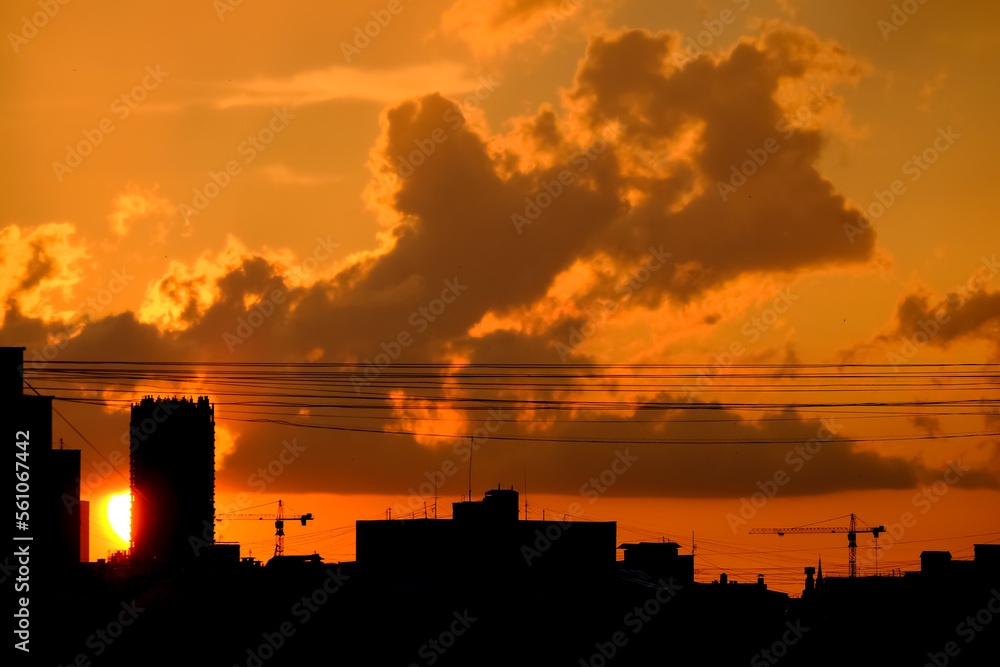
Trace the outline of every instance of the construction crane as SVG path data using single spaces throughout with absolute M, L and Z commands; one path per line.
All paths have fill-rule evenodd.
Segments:
M 857 533 L 872 533 L 876 541 L 876 554 L 877 552 L 877 540 L 880 533 L 885 532 L 885 526 L 857 528 L 857 516 L 852 513 L 841 517 L 835 517 L 835 519 L 850 517 L 849 527 L 825 527 L 808 524 L 803 526 L 788 528 L 757 528 L 750 530 L 750 534 L 776 534 L 780 536 L 788 534 L 848 533 L 849 560 L 849 578 L 857 578 L 857 548 L 856 537 Z M 832 518 L 825 521 L 832 521 Z
M 218 515 L 215 521 L 220 522 L 226 520 L 274 520 L 276 532 L 276 539 L 274 556 L 283 556 L 284 546 L 284 525 L 285 519 L 282 499 L 276 502 L 278 506 L 276 514 L 256 514 L 226 513 Z M 314 519 L 311 512 L 303 515 L 288 517 L 291 520 L 299 520 L 304 527 L 308 521 Z

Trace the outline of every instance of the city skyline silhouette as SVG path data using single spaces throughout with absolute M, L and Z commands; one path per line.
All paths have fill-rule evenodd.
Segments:
M 171 617 L 184 605 L 186 619 L 230 604 L 233 617 L 216 623 L 239 642 L 215 641 L 197 630 L 200 659 L 247 665 L 290 664 L 332 649 L 339 632 L 355 653 L 379 664 L 499 664 L 529 653 L 541 662 L 577 660 L 579 664 L 645 664 L 667 650 L 689 659 L 762 664 L 832 664 L 845 658 L 839 638 L 862 618 L 900 635 L 917 630 L 930 642 L 904 645 L 873 637 L 856 638 L 849 646 L 876 658 L 930 659 L 933 664 L 978 664 L 997 649 L 997 635 L 986 630 L 1000 609 L 1000 544 L 976 543 L 973 560 L 955 560 L 947 550 L 924 550 L 917 570 L 872 572 L 857 566 L 857 535 L 887 533 L 885 526 L 869 527 L 851 514 L 849 527 L 826 525 L 759 529 L 750 532 L 847 535 L 853 560 L 848 576 L 823 575 L 822 562 L 804 568 L 803 589 L 795 596 L 769 589 L 764 573 L 742 583 L 725 572 L 709 581 L 697 564 L 696 545 L 686 555 L 674 540 L 620 542 L 617 522 L 586 520 L 583 511 L 532 519 L 513 485 L 487 490 L 481 500 L 466 494 L 439 517 L 437 497 L 430 511 L 356 521 L 356 559 L 327 563 L 318 552 L 300 553 L 285 549 L 285 523 L 314 521 L 313 514 L 286 513 L 280 500 L 277 513 L 215 512 L 215 408 L 209 396 L 158 398 L 148 395 L 131 405 L 129 458 L 133 515 L 130 548 L 89 563 L 81 543 L 81 468 L 79 451 L 54 448 L 52 398 L 20 392 L 23 348 L 2 348 L 5 403 L 14 406 L 23 459 L 33 461 L 23 490 L 31 502 L 18 525 L 22 561 L 30 565 L 17 581 L 33 582 L 35 596 L 15 602 L 15 618 L 30 619 L 19 645 L 24 654 L 34 640 L 34 658 L 86 665 L 107 653 L 106 664 L 125 664 L 143 655 L 155 664 L 173 664 L 193 649 L 170 644 Z M 216 539 L 216 521 L 274 519 L 275 551 L 266 561 L 243 554 L 241 544 Z M 368 615 L 393 624 L 406 619 L 416 633 L 379 643 L 375 626 L 357 622 Z M 527 639 L 517 628 L 536 614 L 558 628 L 556 643 Z M 83 632 L 114 602 L 111 621 L 84 638 Z M 624 475 L 637 459 L 626 453 L 608 471 Z M 974 610 L 949 633 L 945 632 L 956 608 Z M 453 609 L 435 640 L 436 625 L 448 609 Z M 710 645 L 720 630 L 728 637 L 723 645 Z M 413 660 L 414 641 L 430 631 Z M 273 613 L 289 603 L 285 621 Z M 606 491 L 599 476 L 589 483 Z M 684 632 L 683 648 L 672 636 Z M 289 591 L 305 592 L 296 602 Z
M 979 2 L 767 0 L 364 0 L 352 3 L 177 0 L 143 5 L 107 0 L 98 8 L 57 0 L 11 0 L 0 12 L 4 41 L 0 135 L 6 177 L 0 202 L 0 362 L 14 473 L 14 535 L 0 561 L 0 577 L 13 601 L 13 664 L 198 663 L 266 667 L 335 661 L 375 664 L 768 664 L 974 664 L 993 649 L 995 546 L 1000 543 L 1000 251 L 991 168 L 1000 143 L 993 112 L 1000 6 Z

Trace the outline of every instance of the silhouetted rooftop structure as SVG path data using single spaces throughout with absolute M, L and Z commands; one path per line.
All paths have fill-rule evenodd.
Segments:
M 132 500 L 132 558 L 138 563 L 164 564 L 191 561 L 199 551 L 192 547 L 192 538 L 203 544 L 214 541 L 214 409 L 207 397 L 199 397 L 196 402 L 186 399 L 156 399 L 148 395 L 131 408 L 131 453 L 130 457 Z
M 512 489 L 498 489 L 487 490 L 482 501 L 465 501 L 453 503 L 453 520 L 458 521 L 517 521 L 519 513 L 518 500 L 520 494 Z
M 15 459 L 15 495 L 14 554 L 4 563 L 8 575 L 2 578 L 10 583 L 13 600 L 25 599 L 29 606 L 19 605 L 29 612 L 33 646 L 44 646 L 59 637 L 57 600 L 63 593 L 63 582 L 80 572 L 81 549 L 80 450 L 53 448 L 52 396 L 26 395 L 23 374 L 23 347 L 1 347 L 0 355 L 0 413 Z
M 15 454 L 20 453 L 19 459 L 28 473 L 27 490 L 30 517 L 26 531 L 33 537 L 36 553 L 35 562 L 60 570 L 75 567 L 81 560 L 80 468 L 81 452 L 75 449 L 57 449 L 53 447 L 52 410 L 52 396 L 25 395 L 23 375 L 23 347 L 1 347 L 0 352 L 0 385 L 6 424 L 13 439 Z
M 615 563 L 616 522 L 518 520 L 518 493 L 511 489 L 496 489 L 487 492 L 483 501 L 465 501 L 453 504 L 454 519 L 407 519 L 358 521 L 356 525 L 358 566 L 366 573 L 393 579 L 443 578 L 450 580 L 490 577 L 532 576 L 570 577 L 583 573 L 612 573 Z
M 673 577 L 677 582 L 686 583 L 694 582 L 694 556 L 690 554 L 686 555 L 679 554 L 680 545 L 674 542 L 641 542 L 637 543 L 623 543 L 617 548 L 624 551 L 622 566 L 628 568 L 639 569 L 659 577 Z

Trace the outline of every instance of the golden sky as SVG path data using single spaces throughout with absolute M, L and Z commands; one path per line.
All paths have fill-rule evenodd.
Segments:
M 746 364 L 1000 364 L 1000 239 L 994 182 L 1000 138 L 995 121 L 1000 10 L 990 3 L 784 0 L 717 0 L 694 3 L 628 0 L 397 0 L 349 3 L 285 2 L 58 3 L 17 1 L 0 8 L 7 44 L 0 64 L 3 197 L 0 204 L 0 344 L 26 346 L 29 362 L 84 360 L 365 363 L 399 343 L 397 363 L 696 364 L 705 386 L 691 401 L 801 401 L 793 378 L 772 394 L 723 392 L 719 373 Z M 998 420 L 995 406 L 975 415 L 897 414 L 890 418 L 845 420 L 820 458 L 734 534 L 726 517 L 782 467 L 788 445 L 635 448 L 641 459 L 586 514 L 651 531 L 619 534 L 622 540 L 673 538 L 690 548 L 690 531 L 703 532 L 704 578 L 728 569 L 745 577 L 795 562 L 788 590 L 796 590 L 802 566 L 821 550 L 834 571 L 846 562 L 841 542 L 755 561 L 739 549 L 776 550 L 774 541 L 744 535 L 748 528 L 795 525 L 856 512 L 872 524 L 889 524 L 914 509 L 922 517 L 887 558 L 905 569 L 925 547 L 967 552 L 973 542 L 998 538 Z M 230 421 L 220 405 L 220 505 L 248 494 L 252 504 L 295 495 L 331 529 L 399 505 L 447 455 L 439 437 L 309 430 Z M 822 426 L 818 412 L 730 410 L 726 424 L 676 424 L 693 415 L 595 409 L 572 410 L 565 421 L 503 424 L 499 431 L 510 436 L 684 437 L 809 440 Z M 497 483 L 520 485 L 527 466 L 530 489 L 556 510 L 581 499 L 575 490 L 612 464 L 615 446 L 499 443 L 484 451 L 474 494 Z M 373 378 L 392 414 L 379 429 L 460 435 L 485 419 Z M 108 456 L 120 450 L 128 403 L 104 407 L 65 405 L 64 412 Z M 995 380 L 961 392 L 926 383 L 891 395 L 891 400 L 997 399 Z M 309 446 L 265 491 L 247 481 L 292 437 Z M 971 469 L 924 515 L 914 497 L 960 460 Z M 683 387 L 654 392 L 623 388 L 615 400 L 685 400 Z M 87 488 L 97 505 L 125 486 L 117 474 Z M 335 543 L 313 542 L 332 559 L 352 558 L 352 534 Z M 464 471 L 441 490 L 447 503 L 466 490 Z M 67 444 L 84 449 L 84 469 L 100 459 L 64 427 Z M 555 395 L 536 386 L 506 392 L 521 399 Z M 848 400 L 834 391 L 805 394 L 819 400 Z M 95 558 L 113 544 L 94 537 Z M 462 387 L 444 384 L 444 396 L 461 397 Z M 929 440 L 917 437 L 961 433 L 969 437 Z

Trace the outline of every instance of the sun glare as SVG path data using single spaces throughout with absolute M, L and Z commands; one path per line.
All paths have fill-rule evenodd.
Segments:
M 124 493 L 112 496 L 108 499 L 107 508 L 107 515 L 110 526 L 120 539 L 126 542 L 130 542 L 130 521 L 131 499 L 130 493 Z

